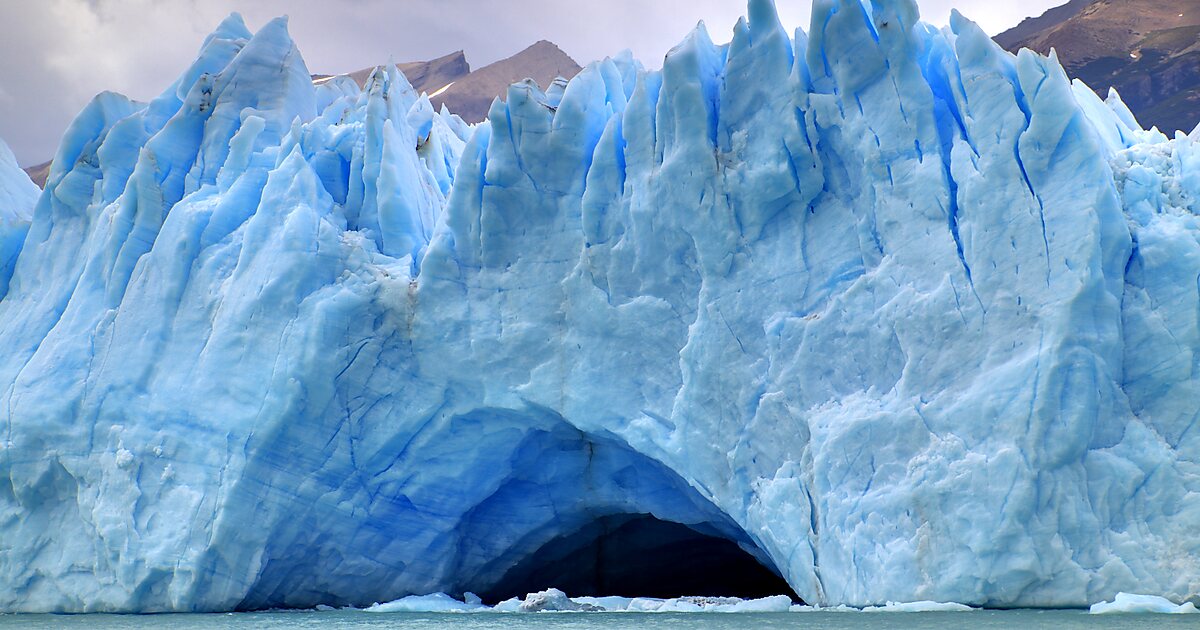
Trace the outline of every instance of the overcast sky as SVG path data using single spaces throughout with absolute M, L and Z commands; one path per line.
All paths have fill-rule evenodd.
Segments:
M 343 73 L 379 63 L 429 59 L 463 48 L 473 68 L 508 56 L 542 38 L 553 41 L 582 64 L 629 47 L 649 67 L 660 67 L 662 56 L 700 20 L 704 20 L 715 42 L 728 41 L 733 25 L 746 8 L 742 0 L 239 0 L 0 0 L 0 133 L 25 167 L 50 159 L 64 130 L 77 112 L 100 90 L 113 90 L 143 101 L 152 98 L 169 85 L 191 62 L 204 36 L 231 11 L 240 11 L 253 31 L 275 15 L 290 14 L 290 30 L 313 73 Z M 951 5 L 981 24 L 989 34 L 999 32 L 1066 0 L 918 0 L 924 19 L 940 26 L 947 23 Z M 811 0 L 777 0 L 781 18 L 787 28 L 808 27 Z

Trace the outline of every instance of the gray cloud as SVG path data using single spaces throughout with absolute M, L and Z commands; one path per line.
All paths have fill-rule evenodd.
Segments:
M 539 39 L 551 39 L 582 63 L 629 48 L 650 67 L 658 67 L 665 53 L 701 20 L 705 21 L 714 41 L 727 41 L 732 27 L 745 8 L 743 0 L 609 0 L 605 2 L 574 2 L 563 0 L 235 0 L 0 0 L 0 24 L 7 25 L 0 47 L 0 137 L 9 143 L 23 165 L 49 160 L 72 117 L 98 92 L 110 89 L 144 101 L 168 86 L 193 58 L 204 36 L 229 12 L 240 10 L 253 30 L 281 13 L 291 15 L 290 29 L 312 71 L 330 73 L 349 71 L 394 59 L 398 61 L 427 59 L 463 48 L 474 67 L 508 56 Z M 952 5 L 995 34 L 1064 0 L 1027 0 L 1002 4 L 992 0 L 918 0 L 925 21 L 945 25 Z M 789 29 L 809 26 L 810 0 L 777 0 L 782 20 Z

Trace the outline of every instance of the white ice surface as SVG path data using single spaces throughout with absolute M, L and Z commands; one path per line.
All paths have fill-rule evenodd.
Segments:
M 494 612 L 517 613 L 557 612 L 633 612 L 658 613 L 675 612 L 738 613 L 763 613 L 790 612 L 791 600 L 787 595 L 748 600 L 726 597 L 686 597 L 666 599 L 616 597 L 569 597 L 561 590 L 549 589 L 541 592 L 527 594 L 523 599 L 513 598 L 491 607 L 459 601 L 443 593 L 421 596 L 411 596 L 387 603 L 374 605 L 364 610 L 371 612 Z
M 443 593 L 437 593 L 423 596 L 409 596 L 386 603 L 372 605 L 364 610 L 368 612 L 386 613 L 405 612 L 480 612 L 489 608 L 478 603 L 473 604 L 457 600 Z
M 1178 605 L 1165 598 L 1159 596 L 1124 593 L 1118 593 L 1113 602 L 1102 602 L 1094 604 L 1090 607 L 1090 614 L 1141 613 L 1172 614 L 1191 614 L 1200 612 L 1192 602 L 1187 602 Z
M 974 610 L 972 607 L 962 604 L 951 602 L 918 601 L 905 603 L 889 602 L 882 606 L 865 607 L 862 612 L 964 612 Z

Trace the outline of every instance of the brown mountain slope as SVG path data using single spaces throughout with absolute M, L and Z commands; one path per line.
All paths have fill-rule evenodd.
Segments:
M 482 121 L 486 116 L 492 102 L 496 97 L 505 98 L 509 85 L 531 77 L 545 90 L 557 77 L 571 79 L 582 69 L 577 63 L 554 44 L 543 40 L 513 56 L 479 69 L 460 79 L 444 91 L 431 99 L 436 109 L 444 102 L 449 110 L 471 123 Z
M 1027 18 L 1015 27 L 998 35 L 994 38 L 1002 47 L 1018 49 L 1025 40 L 1035 37 L 1039 34 L 1048 31 L 1079 14 L 1083 10 L 1092 4 L 1095 0 L 1072 0 L 1066 4 L 1052 8 L 1040 16 Z
M 464 54 L 460 51 L 432 61 L 396 64 L 417 91 L 428 93 L 435 108 L 445 104 L 449 110 L 471 123 L 480 122 L 485 118 L 494 98 L 505 98 L 509 85 L 532 77 L 544 90 L 558 77 L 570 79 L 582 69 L 577 63 L 554 44 L 543 40 L 510 57 L 471 72 Z M 362 87 L 374 68 L 367 68 L 347 74 Z M 314 82 L 326 81 L 332 75 L 313 75 Z
M 404 74 L 417 92 L 433 92 L 469 74 L 471 70 L 463 51 L 458 51 L 433 60 L 401 63 L 395 64 Z M 374 67 L 370 67 L 347 73 L 360 87 L 364 86 Z M 314 82 L 318 83 L 333 76 L 330 75 L 313 75 Z
M 23 169 L 30 178 L 39 188 L 44 188 L 52 162 L 49 161 L 38 165 L 27 167 Z
M 1178 129 L 1190 132 L 1200 121 L 1200 0 L 1076 0 L 1035 19 L 1027 20 L 1014 29 L 996 36 L 995 40 L 1013 52 L 1025 46 L 1045 55 L 1054 47 L 1068 74 L 1081 79 L 1103 96 L 1114 86 L 1144 126 L 1153 125 L 1168 133 Z

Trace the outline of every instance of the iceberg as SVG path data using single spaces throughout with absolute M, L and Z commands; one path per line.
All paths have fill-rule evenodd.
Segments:
M 1192 601 L 1179 605 L 1159 596 L 1122 593 L 1117 594 L 1112 602 L 1101 602 L 1094 604 L 1090 607 L 1090 614 L 1146 613 L 1161 614 L 1192 614 L 1200 612 Z
M 770 0 L 751 0 L 728 45 L 715 45 L 702 24 L 650 72 L 626 54 L 593 63 L 564 87 L 517 83 L 477 127 L 429 105 L 394 68 L 376 71 L 364 87 L 335 79 L 315 87 L 282 18 L 252 34 L 236 14 L 218 26 L 177 81 L 149 104 L 101 93 L 68 129 L 20 246 L 0 307 L 0 604 L 2 612 L 213 611 L 363 605 L 421 594 L 479 592 L 488 602 L 557 585 L 524 583 L 570 573 L 581 553 L 598 566 L 615 534 L 678 575 L 721 573 L 691 570 L 654 523 L 668 523 L 745 554 L 811 606 L 886 606 L 887 602 L 956 602 L 975 607 L 1079 607 L 1134 591 L 1183 601 L 1200 591 L 1200 234 L 1200 136 L 1143 131 L 1116 94 L 1103 99 L 1067 78 L 1055 57 L 1006 53 L 961 14 L 942 30 L 919 21 L 914 0 L 816 0 L 810 30 L 785 33 Z M 22 212 L 5 199 L 0 218 Z
M 889 602 L 882 606 L 867 607 L 863 608 L 863 612 L 917 612 L 921 613 L 940 612 L 968 612 L 976 609 L 965 605 L 953 602 L 920 601 L 903 603 Z
M 436 593 L 422 596 L 412 595 L 394 601 L 381 604 L 377 603 L 365 609 L 367 612 L 380 613 L 413 612 L 444 613 L 449 612 L 477 612 L 490 609 L 477 602 L 466 602 L 457 600 L 443 593 Z

